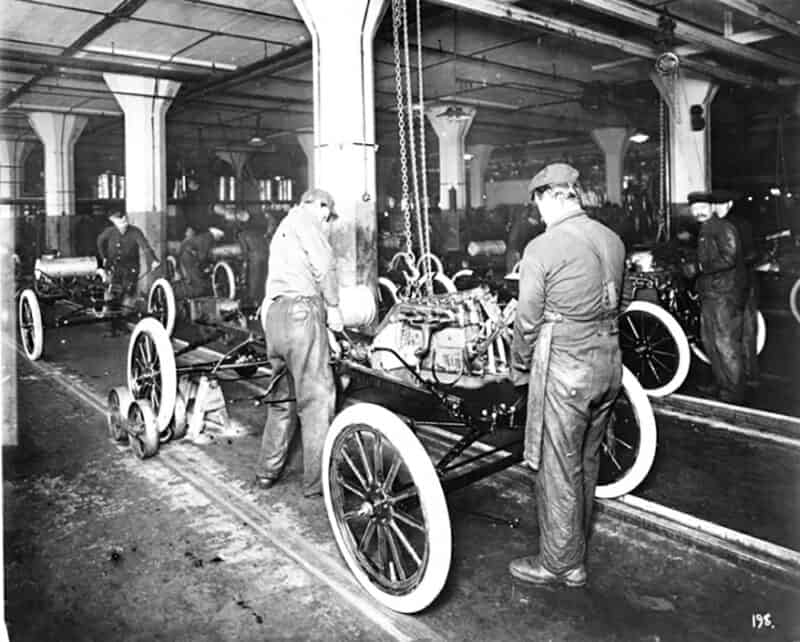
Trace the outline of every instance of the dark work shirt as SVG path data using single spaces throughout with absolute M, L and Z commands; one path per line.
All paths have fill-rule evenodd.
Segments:
M 605 273 L 609 274 L 617 293 L 621 292 L 625 255 L 625 248 L 620 237 L 603 224 L 581 212 L 549 226 L 545 232 L 531 241 L 525 249 L 520 266 L 520 293 L 515 321 L 512 349 L 512 361 L 517 369 L 525 371 L 529 370 L 533 349 L 546 313 L 563 317 L 564 322 L 554 325 L 552 348 L 582 349 L 596 332 L 594 324 L 617 312 L 608 310 L 604 287 Z M 598 252 L 604 256 L 605 272 L 601 265 Z
M 700 273 L 697 282 L 698 293 L 705 296 L 724 296 L 734 294 L 741 294 L 746 286 L 746 276 L 740 239 L 735 226 L 730 222 L 713 215 L 709 220 L 702 224 L 698 239 L 698 265 Z
M 153 250 L 141 230 L 137 226 L 129 225 L 122 235 L 116 226 L 110 225 L 97 237 L 97 251 L 102 262 L 107 260 L 109 264 L 114 265 L 139 266 L 139 249 L 144 252 L 148 265 L 157 259 Z
M 180 249 L 181 254 L 185 252 L 192 255 L 202 265 L 210 263 L 213 259 L 212 250 L 216 244 L 216 242 L 211 232 L 207 231 L 198 234 L 182 242 Z

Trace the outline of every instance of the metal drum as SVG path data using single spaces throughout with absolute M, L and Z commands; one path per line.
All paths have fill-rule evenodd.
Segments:
M 44 258 L 37 259 L 34 266 L 34 274 L 38 277 L 42 274 L 54 279 L 81 277 L 88 277 L 93 276 L 97 273 L 98 265 L 96 257 L 92 256 L 85 257 L 70 257 L 46 259 Z
M 357 328 L 369 325 L 374 321 L 377 315 L 377 305 L 373 294 L 369 287 L 365 285 L 357 285 L 340 288 L 339 299 L 340 297 L 340 309 L 342 316 L 344 326 L 348 328 Z
M 219 244 L 214 247 L 211 252 L 212 256 L 217 260 L 221 259 L 240 258 L 243 254 L 241 245 L 238 243 L 228 243 L 226 244 Z
M 470 257 L 481 256 L 500 256 L 505 254 L 507 249 L 506 244 L 503 240 L 488 240 L 484 241 L 473 241 L 468 244 L 467 249 L 467 253 Z

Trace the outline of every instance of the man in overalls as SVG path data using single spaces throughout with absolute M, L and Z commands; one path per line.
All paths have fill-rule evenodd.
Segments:
M 299 205 L 293 208 L 279 224 L 271 240 L 265 302 L 268 306 L 264 320 L 264 330 L 273 376 L 279 378 L 273 389 L 278 399 L 295 397 L 296 401 L 270 404 L 265 425 L 257 466 L 256 485 L 267 489 L 277 480 L 287 459 L 290 442 L 299 422 L 301 427 L 304 468 L 303 493 L 307 498 L 322 494 L 321 474 L 323 444 L 335 410 L 335 391 L 327 329 L 342 331 L 343 323 L 339 307 L 339 288 L 333 251 L 329 243 L 326 225 L 335 215 L 333 198 L 328 192 L 314 187 L 304 194 Z
M 530 191 L 548 229 L 527 245 L 520 264 L 520 291 L 511 352 L 511 378 L 515 385 L 528 385 L 528 401 L 524 456 L 527 464 L 537 471 L 535 489 L 540 536 L 538 555 L 512 560 L 509 569 L 513 577 L 535 584 L 563 584 L 573 588 L 586 584 L 585 552 L 599 467 L 599 452 L 612 408 L 621 386 L 622 366 L 617 333 L 618 300 L 622 282 L 625 253 L 621 239 L 603 224 L 591 219 L 583 212 L 575 187 L 579 172 L 563 162 L 546 166 L 531 180 Z

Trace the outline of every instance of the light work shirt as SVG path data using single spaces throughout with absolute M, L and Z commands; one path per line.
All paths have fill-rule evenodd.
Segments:
M 338 280 L 333 252 L 319 218 L 301 206 L 292 209 L 280 223 L 272 239 L 270 246 L 268 272 L 266 287 L 266 299 L 270 301 L 280 296 L 321 296 L 327 306 L 334 307 L 339 305 Z

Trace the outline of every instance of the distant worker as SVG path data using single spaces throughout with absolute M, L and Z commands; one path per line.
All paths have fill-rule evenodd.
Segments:
M 625 255 L 623 243 L 613 231 L 584 213 L 576 191 L 577 170 L 563 162 L 548 165 L 531 180 L 530 190 L 547 229 L 526 246 L 520 266 L 519 297 L 511 349 L 511 380 L 516 386 L 527 385 L 528 395 L 524 452 L 524 461 L 536 471 L 535 492 L 539 531 L 539 554 L 513 560 L 508 568 L 513 577 L 536 585 L 563 584 L 569 587 L 580 587 L 587 583 L 585 556 L 599 466 L 599 453 L 613 406 L 621 388 L 622 366 L 618 337 L 617 318 Z
M 278 479 L 286 462 L 289 446 L 299 421 L 301 428 L 304 467 L 303 492 L 306 497 L 322 494 L 321 476 L 322 450 L 335 408 L 335 391 L 327 330 L 342 331 L 343 323 L 339 307 L 339 293 L 334 254 L 328 240 L 325 225 L 335 217 L 334 202 L 330 193 L 314 187 L 302 195 L 300 204 L 292 209 L 279 224 L 271 240 L 265 302 L 267 308 L 264 325 L 268 356 L 274 377 L 279 377 L 274 391 L 277 398 L 296 398 L 293 402 L 271 403 L 268 410 L 257 467 L 256 484 L 267 489 Z
M 209 295 L 211 291 L 211 281 L 208 272 L 213 262 L 213 256 L 212 251 L 216 244 L 223 239 L 224 233 L 220 228 L 210 227 L 207 231 L 195 234 L 187 238 L 182 242 L 179 250 L 178 263 L 182 275 L 180 296 L 191 298 Z
M 140 276 L 140 251 L 144 252 L 146 261 L 150 266 L 150 271 L 156 269 L 160 263 L 147 239 L 139 228 L 130 224 L 126 213 L 114 210 L 108 217 L 112 224 L 99 234 L 96 240 L 96 248 L 101 264 L 108 273 L 109 280 L 106 298 L 112 311 L 110 336 L 114 336 L 124 328 L 124 320 L 120 310 L 134 308 L 135 298 Z
M 506 274 L 511 273 L 515 266 L 520 261 L 525 248 L 529 242 L 545 231 L 545 227 L 538 209 L 534 203 L 530 203 L 525 209 L 517 215 L 512 223 L 508 235 L 506 257 Z
M 744 376 L 742 339 L 745 298 L 747 283 L 740 239 L 735 226 L 715 213 L 712 206 L 715 197 L 709 192 L 691 192 L 688 197 L 691 213 L 700 224 L 697 254 L 698 277 L 696 282 L 701 304 L 701 339 L 710 362 L 714 385 L 707 392 L 725 402 L 739 404 L 744 399 Z

